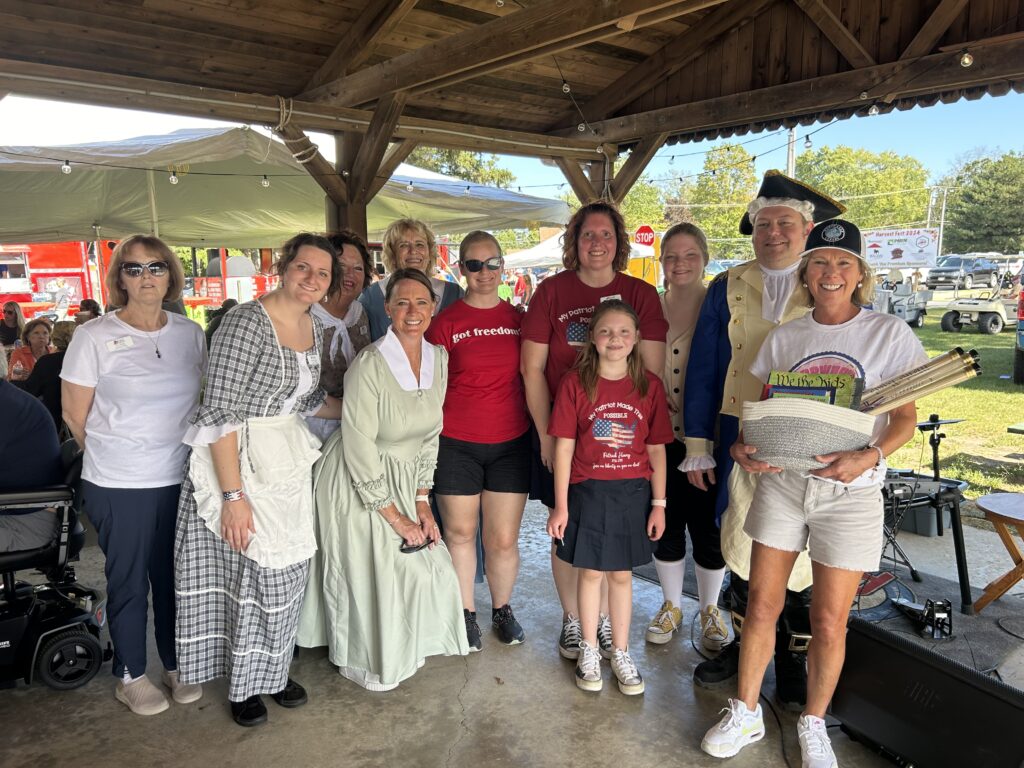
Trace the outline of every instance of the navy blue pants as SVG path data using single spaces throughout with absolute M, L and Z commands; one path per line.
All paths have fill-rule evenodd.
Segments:
M 180 485 L 140 489 L 121 489 L 101 487 L 83 480 L 82 486 L 84 510 L 97 531 L 101 548 L 106 558 L 105 571 L 107 582 L 107 616 L 114 649 L 113 675 L 121 678 L 126 667 L 133 678 L 145 675 L 147 663 L 148 594 L 152 587 L 155 638 L 159 654 L 165 670 L 177 669 L 175 649 L 175 611 L 173 549 Z

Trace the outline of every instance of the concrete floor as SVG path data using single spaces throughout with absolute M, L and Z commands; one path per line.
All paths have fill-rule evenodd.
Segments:
M 0 691 L 0 720 L 5 728 L 0 744 L 0 767 L 13 768 L 59 765 L 194 766 L 495 766 L 535 767 L 718 766 L 724 763 L 701 752 L 698 745 L 705 730 L 715 722 L 728 694 L 694 688 L 690 675 L 700 659 L 687 634 L 662 647 L 643 643 L 644 623 L 661 602 L 660 588 L 636 579 L 632 648 L 648 685 L 644 696 L 628 697 L 619 694 L 606 663 L 604 691 L 594 695 L 578 691 L 572 681 L 572 664 L 559 658 L 555 642 L 561 616 L 549 573 L 548 541 L 543 533 L 544 509 L 533 502 L 528 506 L 522 537 L 523 565 L 513 604 L 528 636 L 525 644 L 508 648 L 494 641 L 484 621 L 484 651 L 464 658 L 430 658 L 418 674 L 391 693 L 369 693 L 340 677 L 327 661 L 325 650 L 301 653 L 292 673 L 309 690 L 310 704 L 298 710 L 282 710 L 268 700 L 270 723 L 254 729 L 241 729 L 230 720 L 224 680 L 206 685 L 202 700 L 147 719 L 133 715 L 114 699 L 109 665 L 85 688 L 60 694 L 39 685 Z M 800 765 L 794 715 L 779 711 L 783 730 L 766 708 L 767 737 L 727 763 L 736 768 L 776 766 Z M 952 555 L 950 538 L 913 542 L 923 537 L 900 535 L 920 569 L 936 573 Z M 832 728 L 832 740 L 842 767 L 854 768 L 889 765 Z M 102 557 L 94 545 L 85 550 L 78 577 L 85 583 L 102 584 Z M 980 561 L 989 543 L 1002 550 L 992 532 L 973 531 L 967 543 Z M 490 608 L 485 588 L 478 586 L 478 608 L 483 618 Z M 160 662 L 151 648 L 149 675 L 157 680 Z M 688 623 L 697 608 L 688 599 L 683 608 Z M 767 680 L 764 692 L 771 697 L 774 682 Z M 1018 686 L 1024 676 L 1018 653 Z

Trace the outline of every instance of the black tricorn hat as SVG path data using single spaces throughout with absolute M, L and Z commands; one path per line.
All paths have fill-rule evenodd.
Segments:
M 813 219 L 816 223 L 837 217 L 846 210 L 845 206 L 804 183 L 789 177 L 777 170 L 771 169 L 766 172 L 755 198 L 771 198 L 792 199 L 811 203 L 814 208 Z M 754 229 L 749 214 L 746 210 L 742 215 L 739 227 L 740 234 L 751 235 Z

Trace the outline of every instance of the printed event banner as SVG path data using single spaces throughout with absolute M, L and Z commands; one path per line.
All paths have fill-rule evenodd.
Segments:
M 875 271 L 888 270 L 895 266 L 901 269 L 932 268 L 936 265 L 938 253 L 939 228 L 893 228 L 895 229 L 865 230 L 862 234 L 864 239 L 867 258 Z

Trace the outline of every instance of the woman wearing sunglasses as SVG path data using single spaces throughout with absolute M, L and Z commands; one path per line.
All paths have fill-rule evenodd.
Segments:
M 434 297 L 430 281 L 419 269 L 401 269 L 395 272 L 385 295 L 385 307 L 392 322 L 384 337 L 365 348 L 354 360 L 346 376 L 341 427 L 327 441 L 314 473 L 319 545 L 302 609 L 298 644 L 308 647 L 327 645 L 330 659 L 342 676 L 371 691 L 389 691 L 417 672 L 428 656 L 467 654 L 456 575 L 430 507 L 429 490 L 433 484 L 448 368 L 448 353 L 423 339 L 433 314 Z
M 439 314 L 428 330 L 426 338 L 449 352 L 449 376 L 433 491 L 443 520 L 444 536 L 458 575 L 468 642 L 471 651 L 481 650 L 482 642 L 474 601 L 474 579 L 477 568 L 477 533 L 482 511 L 482 539 L 487 558 L 487 580 L 491 595 L 493 629 L 500 642 L 511 645 L 522 642 L 526 635 L 512 613 L 510 599 L 519 568 L 518 537 L 530 479 L 530 438 L 523 383 L 519 370 L 521 312 L 498 297 L 504 263 L 499 242 L 488 232 L 473 231 L 459 245 L 460 268 L 467 281 L 467 296 Z
M 19 304 L 13 300 L 3 303 L 3 316 L 0 322 L 0 345 L 6 348 L 13 347 L 20 338 L 25 326 L 25 319 Z
M 75 439 L 85 449 L 82 491 L 85 510 L 95 528 L 106 559 L 109 628 L 114 647 L 115 697 L 138 715 L 154 715 L 169 707 L 164 692 L 146 677 L 148 592 L 152 589 L 155 643 L 163 666 L 162 681 L 178 704 L 197 700 L 202 694 L 200 686 L 180 684 L 175 646 L 175 602 L 173 576 L 173 543 L 178 500 L 188 449 L 181 442 L 197 403 L 205 359 L 205 344 L 201 328 L 187 318 L 162 310 L 161 303 L 178 299 L 185 280 L 180 261 L 158 237 L 134 235 L 120 242 L 113 252 L 105 282 L 110 302 L 120 308 L 79 327 L 67 348 L 61 372 L 63 418 Z
M 364 290 L 359 299 L 366 311 L 369 320 L 371 340 L 376 341 L 384 336 L 391 321 L 385 307 L 385 295 L 393 273 L 400 269 L 417 269 L 429 278 L 435 299 L 434 308 L 435 315 L 462 297 L 463 291 L 460 285 L 436 277 L 438 251 L 435 235 L 424 222 L 408 218 L 394 221 L 388 227 L 383 238 L 382 259 L 388 274 Z

